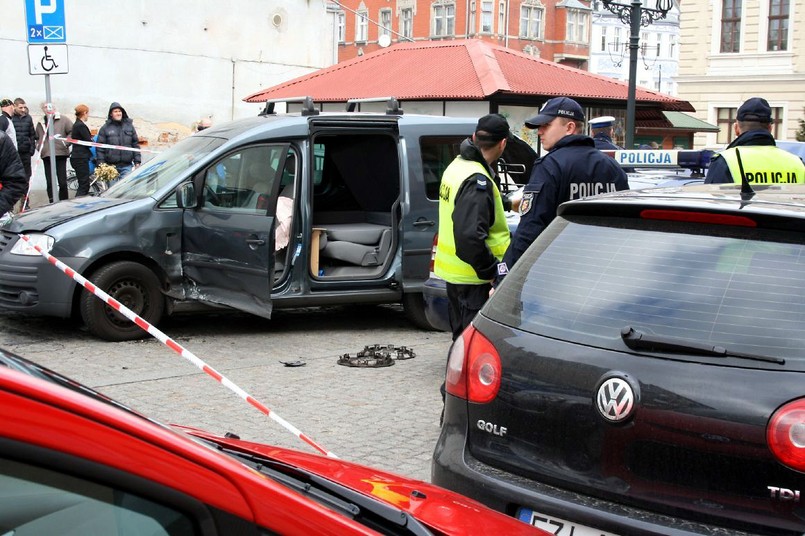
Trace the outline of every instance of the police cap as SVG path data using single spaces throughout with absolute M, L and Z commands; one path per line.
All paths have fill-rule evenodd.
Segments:
M 557 97 L 547 101 L 538 115 L 530 119 L 525 122 L 526 127 L 533 129 L 548 123 L 556 117 L 562 117 L 573 120 L 582 122 L 585 120 L 582 108 L 575 100 L 567 97 Z
M 737 111 L 737 121 L 748 121 L 764 123 L 771 123 L 771 108 L 769 104 L 765 99 L 758 97 L 753 97 L 744 102 Z
M 591 128 L 595 129 L 611 127 L 615 125 L 615 117 L 611 116 L 603 116 L 594 118 L 589 121 Z
M 484 141 L 499 141 L 510 137 L 510 129 L 507 120 L 501 114 L 489 114 L 480 118 L 476 126 L 475 133 L 476 139 Z

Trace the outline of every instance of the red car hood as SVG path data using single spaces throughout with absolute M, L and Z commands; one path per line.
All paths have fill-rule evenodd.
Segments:
M 403 477 L 347 461 L 278 447 L 223 437 L 195 428 L 173 425 L 178 429 L 196 437 L 210 441 L 240 452 L 258 455 L 305 470 L 405 511 L 431 528 L 446 534 L 477 534 L 481 526 L 484 533 L 513 535 L 517 534 L 546 535 L 550 534 L 492 510 L 478 502 L 458 494 L 428 483 Z

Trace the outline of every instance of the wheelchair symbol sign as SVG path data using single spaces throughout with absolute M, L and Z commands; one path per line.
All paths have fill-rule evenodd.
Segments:
M 68 74 L 68 58 L 67 45 L 49 44 L 51 45 L 28 45 L 29 67 L 29 73 L 33 75 Z

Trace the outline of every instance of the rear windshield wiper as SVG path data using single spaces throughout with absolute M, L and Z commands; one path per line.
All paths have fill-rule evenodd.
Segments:
M 784 365 L 786 359 L 731 351 L 721 346 L 660 335 L 648 334 L 634 329 L 630 326 L 625 326 L 621 331 L 621 338 L 630 349 L 637 350 L 647 350 L 661 352 L 683 353 L 719 357 L 730 357 L 771 363 Z

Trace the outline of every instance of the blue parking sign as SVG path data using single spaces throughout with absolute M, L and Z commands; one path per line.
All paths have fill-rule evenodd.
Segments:
M 27 25 L 26 29 L 28 44 L 66 43 L 65 17 L 64 0 L 25 0 Z

